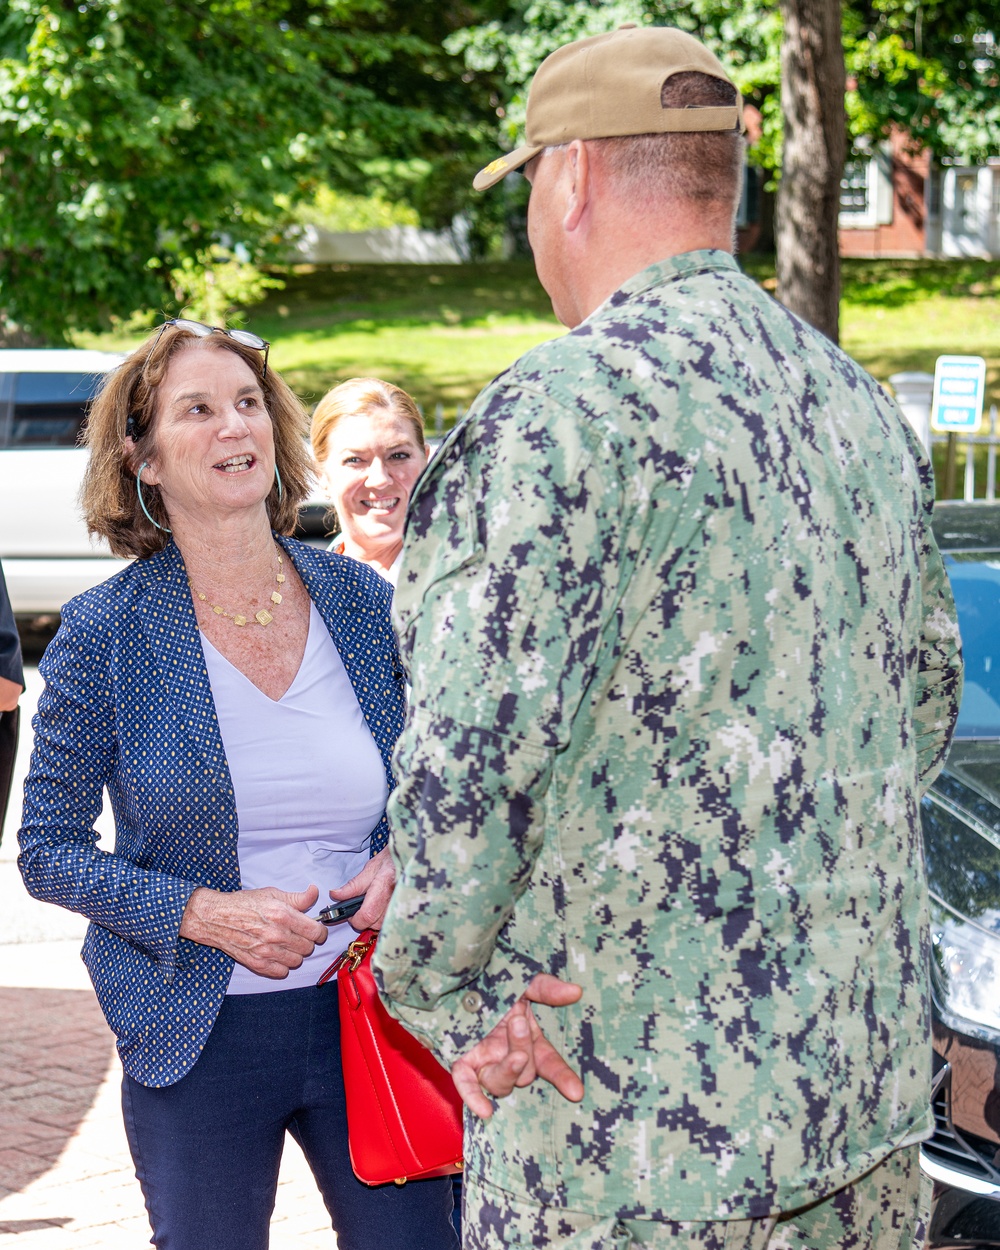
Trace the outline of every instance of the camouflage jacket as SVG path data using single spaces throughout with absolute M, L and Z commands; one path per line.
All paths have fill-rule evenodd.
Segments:
M 942 763 L 961 689 L 955 609 L 929 525 L 931 470 L 893 402 L 840 350 L 769 298 L 722 252 L 690 252 L 638 273 L 571 333 L 535 348 L 486 388 L 415 490 L 395 608 L 413 703 L 396 755 L 399 783 L 388 808 L 399 879 L 378 950 L 379 973 L 401 1019 L 448 1061 L 480 1039 L 539 969 L 582 983 L 578 1006 L 537 1012 L 544 1029 L 581 1072 L 587 1093 L 573 1106 L 540 1081 L 500 1102 L 492 1121 L 467 1125 L 467 1168 L 549 1205 L 650 1219 L 744 1219 L 803 1205 L 863 1172 L 897 1146 L 927 1134 L 930 1065 L 927 913 L 918 798 Z

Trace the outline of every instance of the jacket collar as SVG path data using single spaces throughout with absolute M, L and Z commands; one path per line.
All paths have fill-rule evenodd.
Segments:
M 137 608 L 144 630 L 159 664 L 174 710 L 185 722 L 205 761 L 218 781 L 230 781 L 223 745 L 183 559 L 173 540 L 163 550 L 136 564 L 140 587 Z

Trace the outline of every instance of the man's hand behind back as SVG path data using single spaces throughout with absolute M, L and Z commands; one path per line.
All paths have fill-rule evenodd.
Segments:
M 451 1071 L 453 1081 L 466 1106 L 481 1119 L 489 1119 L 494 1112 L 489 1096 L 503 1097 L 511 1093 L 514 1088 L 527 1086 L 539 1076 L 548 1081 L 569 1101 L 580 1102 L 584 1092 L 581 1080 L 545 1036 L 531 1010 L 531 1002 L 552 1006 L 566 1006 L 580 1000 L 582 987 L 542 972 L 535 976 L 520 999 L 486 1037 L 453 1064 Z

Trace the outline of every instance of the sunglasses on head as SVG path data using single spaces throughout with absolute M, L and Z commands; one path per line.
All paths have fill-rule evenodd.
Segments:
M 257 334 L 245 330 L 214 326 L 188 319 L 168 319 L 162 323 L 151 345 L 143 366 L 145 369 L 165 329 L 172 326 L 188 332 L 196 337 L 203 338 L 215 333 L 224 334 L 240 344 L 263 352 L 264 356 L 261 380 L 266 379 L 270 343 Z M 126 435 L 135 441 L 141 434 L 136 417 L 130 415 L 126 422 Z

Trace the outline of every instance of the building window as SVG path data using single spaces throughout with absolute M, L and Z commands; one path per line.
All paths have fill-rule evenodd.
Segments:
M 892 154 L 882 145 L 878 145 L 870 157 L 865 154 L 846 161 L 841 182 L 839 224 L 841 228 L 871 228 L 892 223 L 893 217 Z
M 849 160 L 845 164 L 843 176 L 841 181 L 840 210 L 842 214 L 869 215 L 869 172 L 870 160 L 864 160 Z
M 955 190 L 955 216 L 957 229 L 964 234 L 972 234 L 978 231 L 977 199 L 978 195 L 978 173 L 957 174 Z

